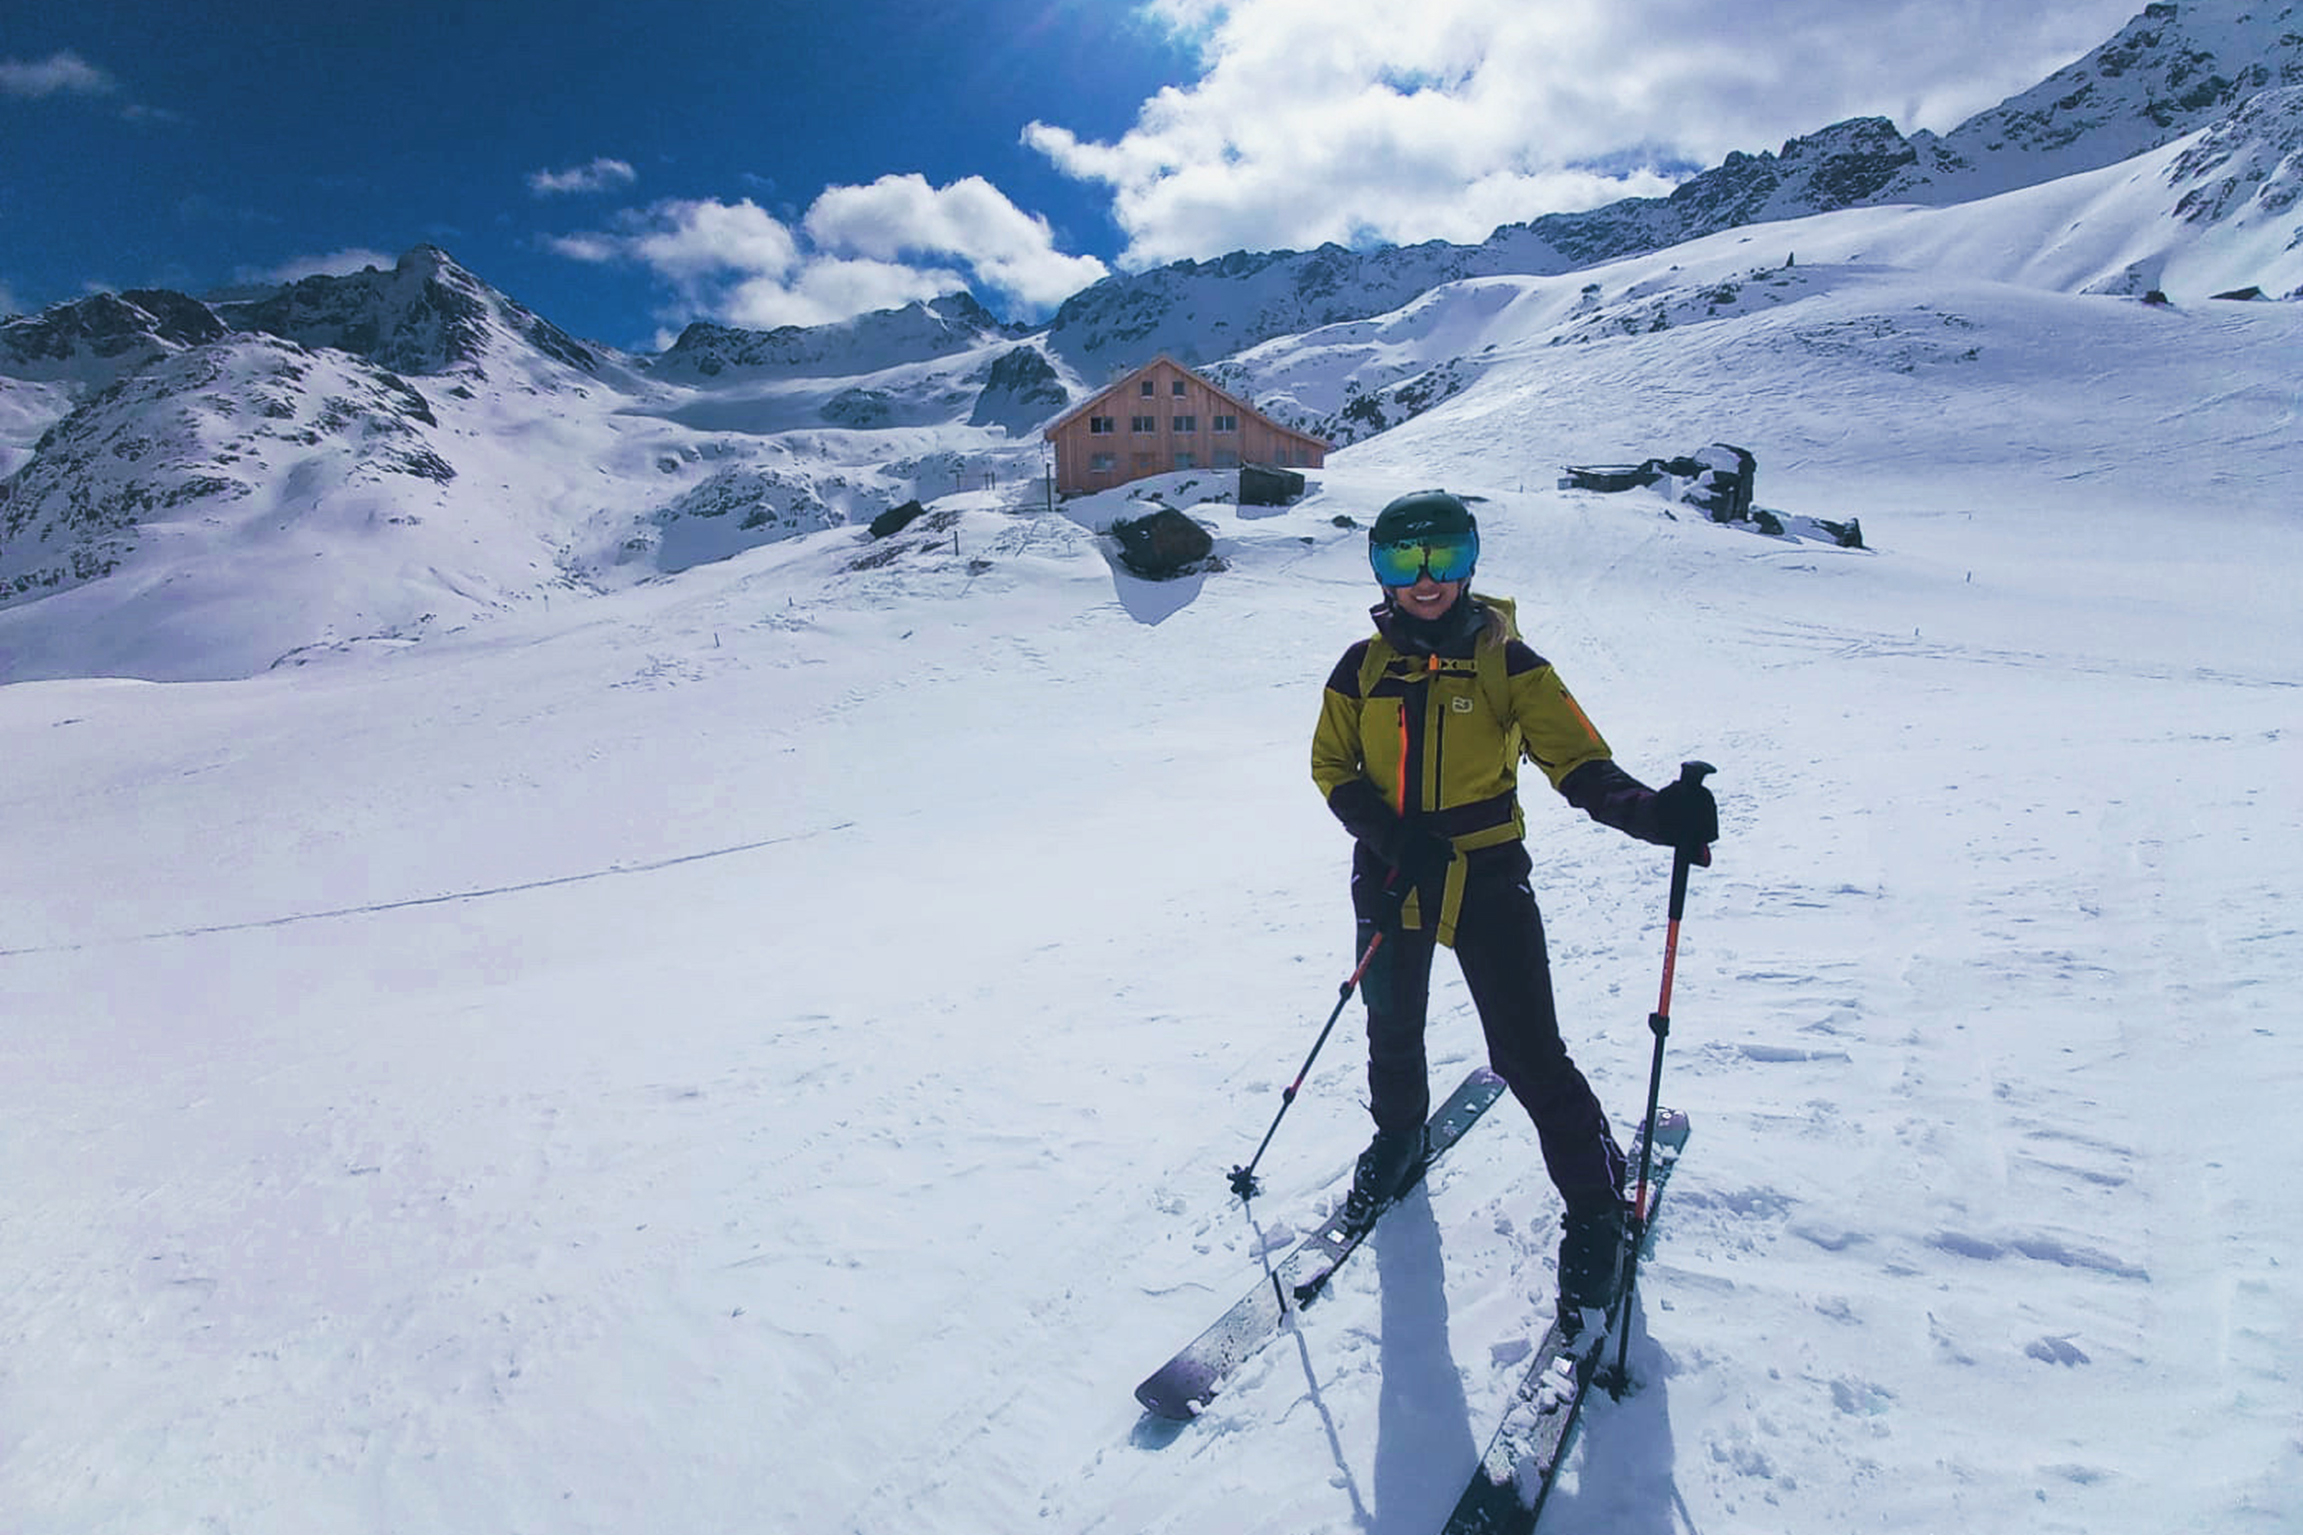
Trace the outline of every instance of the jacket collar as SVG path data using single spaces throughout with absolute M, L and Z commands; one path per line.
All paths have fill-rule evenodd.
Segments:
M 1419 620 L 1399 610 L 1388 596 L 1368 610 L 1379 634 L 1395 649 L 1406 655 L 1435 655 L 1455 659 L 1469 658 L 1485 622 L 1487 610 L 1481 600 L 1467 590 L 1443 616 L 1435 621 Z

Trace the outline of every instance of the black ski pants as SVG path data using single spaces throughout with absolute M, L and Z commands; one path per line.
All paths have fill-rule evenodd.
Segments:
M 1569 1055 L 1560 1036 L 1541 916 L 1530 885 L 1532 865 L 1523 843 L 1515 842 L 1467 854 L 1468 865 L 1453 949 L 1484 1030 L 1491 1065 L 1531 1116 L 1550 1177 L 1571 1211 L 1602 1208 L 1620 1199 L 1625 1161 L 1595 1094 Z M 1420 1126 L 1431 1110 L 1425 1039 L 1431 969 L 1437 944 L 1434 925 L 1389 931 L 1361 980 L 1368 1016 L 1370 1107 L 1379 1131 L 1408 1131 Z M 1358 921 L 1355 952 L 1363 952 L 1392 905 L 1383 888 L 1387 868 L 1365 851 L 1354 865 L 1353 898 Z

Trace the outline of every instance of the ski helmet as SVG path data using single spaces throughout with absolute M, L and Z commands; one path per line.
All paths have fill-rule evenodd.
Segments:
M 1478 552 L 1477 521 L 1462 498 L 1442 490 L 1427 490 L 1398 497 L 1384 507 L 1369 530 L 1369 559 L 1379 582 L 1388 587 L 1412 585 L 1424 572 L 1441 581 L 1468 580 L 1476 564 Z

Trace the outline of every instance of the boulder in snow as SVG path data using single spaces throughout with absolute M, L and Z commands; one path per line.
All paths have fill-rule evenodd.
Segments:
M 1141 518 L 1117 520 L 1110 531 L 1120 544 L 1122 563 L 1135 574 L 1154 580 L 1170 579 L 1187 573 L 1213 551 L 1213 538 L 1206 528 L 1179 511 L 1164 506 Z

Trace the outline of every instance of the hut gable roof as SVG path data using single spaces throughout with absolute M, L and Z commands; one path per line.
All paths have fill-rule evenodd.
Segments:
M 1321 439 L 1275 420 L 1249 402 L 1215 384 L 1204 376 L 1164 352 L 1113 382 L 1085 401 L 1052 420 L 1043 429 L 1043 437 L 1052 440 L 1073 421 L 1089 414 L 1102 412 L 1146 376 L 1164 365 L 1184 375 L 1242 414 L 1250 415 L 1274 429 L 1327 450 L 1332 446 Z

